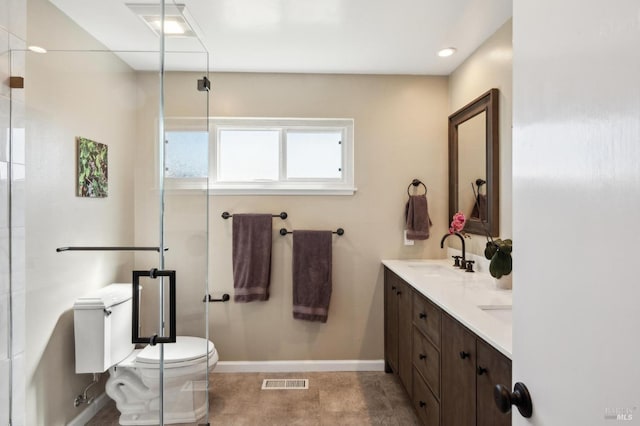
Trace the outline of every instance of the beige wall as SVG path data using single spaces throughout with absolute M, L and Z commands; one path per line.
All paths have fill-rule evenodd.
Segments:
M 383 303 L 381 258 L 431 258 L 444 256 L 438 243 L 447 226 L 447 79 L 442 77 L 341 75 L 254 74 L 212 74 L 211 115 L 249 117 L 342 117 L 355 119 L 355 180 L 358 190 L 353 196 L 210 196 L 210 287 L 212 291 L 233 293 L 231 261 L 231 220 L 220 219 L 221 212 L 289 212 L 288 220 L 274 219 L 271 294 L 269 302 L 211 304 L 210 318 L 211 334 L 223 360 L 378 359 L 383 358 Z M 333 238 L 333 291 L 328 323 L 322 324 L 292 319 L 291 260 L 291 237 L 280 237 L 276 231 L 283 226 L 292 229 L 345 229 L 345 236 Z M 202 297 L 200 282 L 205 259 L 197 260 L 188 251 L 188 240 L 198 239 L 204 225 L 198 212 L 204 208 L 201 195 L 183 196 L 168 197 L 167 210 L 173 219 L 168 217 L 167 228 L 176 231 L 171 246 L 174 265 L 195 265 L 194 272 L 185 267 L 178 271 L 185 284 L 179 286 L 179 333 L 201 334 L 203 325 L 198 314 Z M 430 211 L 434 224 L 431 238 L 412 247 L 403 247 L 403 217 L 407 186 L 414 177 L 423 180 L 429 188 Z M 172 74 L 167 79 L 167 116 L 191 116 L 201 111 L 200 95 L 194 89 L 198 74 Z M 137 204 L 136 234 L 142 238 L 146 233 L 144 224 L 145 208 Z M 148 99 L 154 96 L 154 77 L 149 75 L 139 80 Z M 190 224 L 183 224 L 186 214 L 195 219 Z M 155 207 L 150 197 L 148 211 L 153 212 Z M 180 226 L 186 228 L 181 238 L 177 231 Z M 150 137 L 140 136 L 139 141 L 151 141 Z M 152 127 L 142 123 L 148 132 Z M 144 193 L 148 185 L 138 189 Z
M 88 252 L 55 253 L 55 247 L 70 245 L 119 245 L 133 243 L 133 194 L 132 181 L 135 105 L 135 73 L 110 53 L 69 53 L 51 52 L 45 55 L 28 54 L 25 84 L 28 117 L 26 151 L 29 166 L 26 178 L 26 246 L 27 260 L 26 283 L 26 377 L 27 411 L 26 425 L 65 424 L 87 407 L 74 408 L 73 400 L 91 380 L 91 375 L 75 375 L 73 317 L 72 306 L 76 298 L 108 283 L 129 279 L 133 260 L 131 254 Z M 30 0 L 28 4 L 28 39 L 30 43 L 48 47 L 101 48 L 46 0 Z M 107 144 L 109 149 L 109 196 L 101 200 L 75 197 L 76 160 L 75 136 L 82 136 Z M 94 396 L 102 392 L 99 386 L 91 391 Z
M 510 19 L 474 52 L 471 56 L 450 75 L 449 82 L 449 101 L 450 113 L 454 112 L 492 88 L 498 88 L 500 92 L 499 102 L 500 170 L 500 237 L 505 238 L 510 238 L 512 234 L 512 175 L 511 171 L 512 130 L 512 22 Z M 483 253 L 486 240 L 484 236 L 476 235 L 466 242 L 469 251 L 479 254 Z

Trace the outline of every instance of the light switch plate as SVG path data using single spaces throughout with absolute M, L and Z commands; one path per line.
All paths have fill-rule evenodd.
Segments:
M 407 239 L 407 230 L 405 230 L 403 231 L 404 245 L 407 246 L 413 246 L 414 244 L 414 240 L 411 240 Z

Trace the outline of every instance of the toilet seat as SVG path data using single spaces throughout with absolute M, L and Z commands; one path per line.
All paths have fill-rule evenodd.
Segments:
M 189 336 L 177 336 L 176 344 L 164 344 L 164 368 L 166 369 L 183 367 L 204 362 L 207 357 L 210 358 L 215 354 L 215 347 L 212 342 L 202 338 Z M 158 369 L 160 365 L 160 345 L 153 346 L 149 345 L 138 353 L 135 359 L 135 365 L 139 368 Z

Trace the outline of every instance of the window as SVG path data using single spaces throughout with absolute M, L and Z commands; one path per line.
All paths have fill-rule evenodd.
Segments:
M 211 118 L 209 133 L 190 130 L 181 130 L 173 125 L 171 132 L 167 131 L 166 170 L 170 188 L 192 188 L 195 181 L 200 189 L 206 185 L 202 180 L 203 172 L 207 170 L 207 159 L 210 166 L 208 171 L 210 192 L 214 194 L 333 194 L 346 195 L 354 193 L 353 152 L 353 119 L 295 119 Z
M 194 179 L 202 179 L 208 177 L 208 160 L 207 156 L 208 144 L 208 132 L 204 131 L 165 131 L 165 138 L 166 142 L 165 149 L 165 178 Z

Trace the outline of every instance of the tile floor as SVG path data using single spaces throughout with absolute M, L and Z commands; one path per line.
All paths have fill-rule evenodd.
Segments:
M 397 376 L 380 372 L 338 372 L 336 373 L 289 373 L 283 374 L 267 373 L 215 373 L 211 375 L 210 402 L 210 424 L 228 426 L 331 425 L 347 425 L 351 426 L 370 425 L 407 426 L 420 425 L 408 397 L 402 388 Z M 266 378 L 309 378 L 309 390 L 261 390 L 262 380 Z M 118 412 L 114 403 L 110 402 L 87 425 L 118 425 Z

